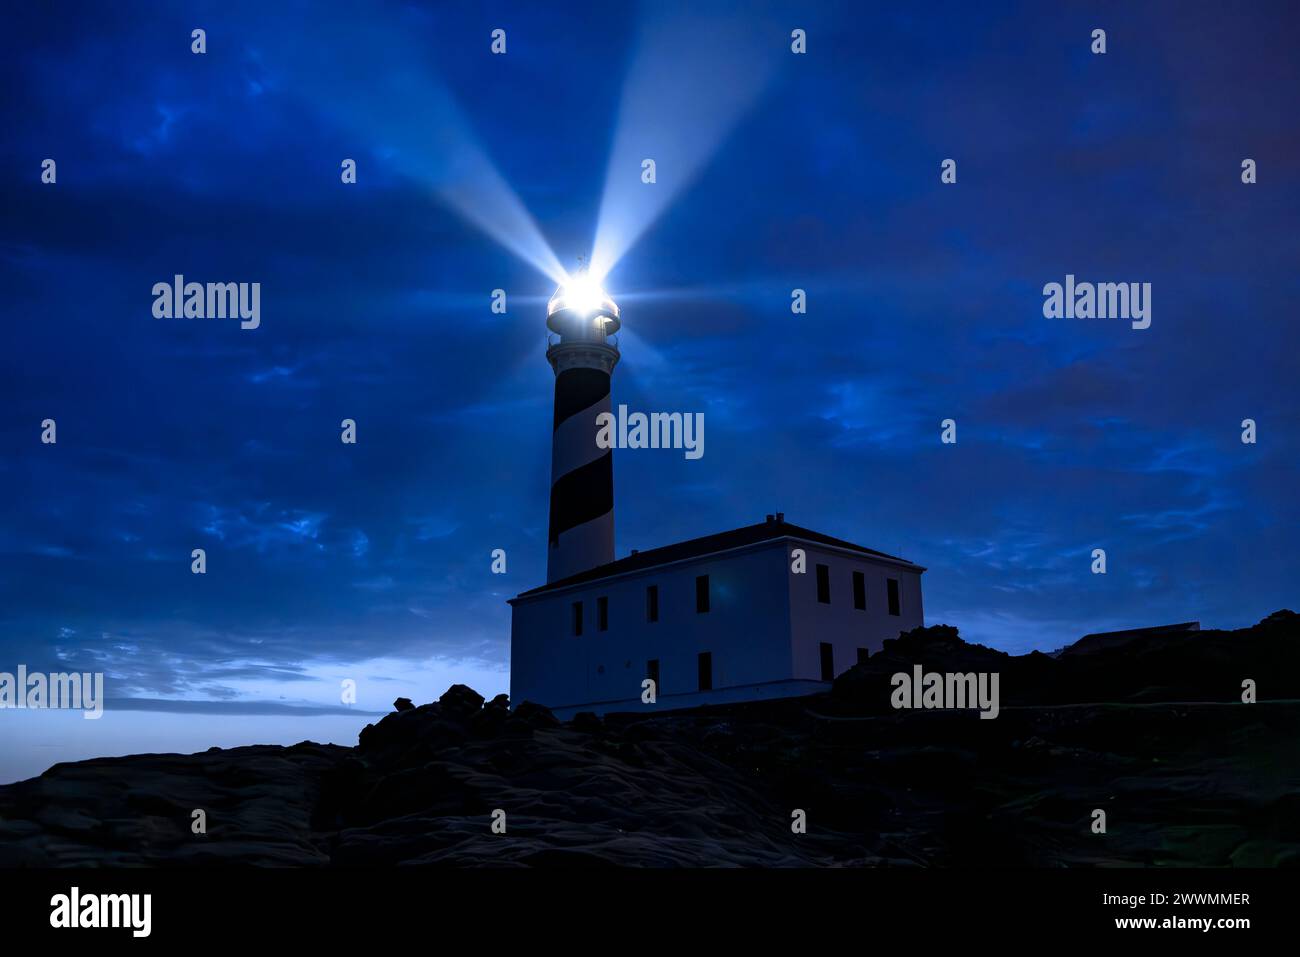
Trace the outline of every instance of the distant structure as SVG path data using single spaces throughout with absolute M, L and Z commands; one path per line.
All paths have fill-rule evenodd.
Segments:
M 603 712 L 676 708 L 806 694 L 825 689 L 835 676 L 881 648 L 884 640 L 924 624 L 920 565 L 786 522 L 783 513 L 770 514 L 760 523 L 614 559 L 612 450 L 596 447 L 597 414 L 610 411 L 610 379 L 620 351 L 607 337 L 619 328 L 619 309 L 603 291 L 581 278 L 557 290 L 548 307 L 548 328 L 559 336 L 546 351 L 556 375 L 547 583 L 512 598 L 511 701 L 543 703 L 564 719 L 580 711 Z M 656 703 L 643 702 L 643 682 L 654 681 Z M 797 548 L 803 551 L 800 574 L 794 571 Z
M 1133 641 L 1160 635 L 1200 631 L 1200 621 L 1187 622 L 1107 632 L 1088 634 L 1058 652 L 1056 656 L 1061 657 L 1095 653 L 1099 651 L 1121 647 Z

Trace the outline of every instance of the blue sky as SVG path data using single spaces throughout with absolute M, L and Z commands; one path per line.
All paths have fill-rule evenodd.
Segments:
M 544 305 L 555 284 L 516 253 L 532 224 L 564 266 L 590 251 L 600 218 L 630 239 L 606 284 L 625 312 L 614 399 L 636 409 L 705 413 L 706 456 L 693 462 L 674 451 L 615 453 L 618 554 L 758 521 L 765 512 L 925 564 L 926 619 L 1011 651 L 1057 647 L 1090 631 L 1182 620 L 1235 628 L 1296 602 L 1298 189 L 1296 14 L 1286 6 L 929 4 L 924 13 L 868 4 L 496 5 L 309 4 L 268 15 L 259 4 L 46 4 L 15 7 L 0 40 L 0 321 L 0 669 L 106 671 L 110 712 L 101 722 L 17 722 L 0 780 L 39 771 L 49 759 L 162 746 L 139 729 L 163 713 L 178 748 L 246 726 L 248 739 L 348 738 L 367 719 L 337 705 L 340 680 L 359 681 L 357 711 L 384 710 L 398 693 L 427 701 L 459 679 L 490 695 L 508 686 L 509 597 L 544 580 L 552 374 L 544 358 Z M 153 319 L 151 286 L 178 273 L 195 280 L 261 282 L 262 324 Z M 1152 283 L 1153 325 L 1043 318 L 1041 288 L 1065 277 Z M 637 151 L 661 156 L 659 185 L 642 187 Z M 193 547 L 208 549 L 208 575 L 189 574 Z M 808 54 L 789 53 L 792 28 L 808 30 Z M 941 419 L 958 421 L 957 445 L 939 444 Z M 338 442 L 343 417 L 358 422 L 358 445 Z M 39 443 L 42 419 L 58 421 L 58 445 Z M 1108 53 L 1089 53 L 1092 28 L 1108 30 Z M 342 158 L 357 159 L 358 184 L 340 184 Z M 792 288 L 808 291 L 808 314 L 790 314 Z M 1108 574 L 1089 573 L 1094 547 L 1108 550 Z M 492 549 L 507 550 L 508 575 L 490 574 Z M 1259 183 L 1240 183 L 1242 158 L 1258 161 Z M 507 29 L 507 55 L 490 54 L 490 32 Z M 957 159 L 958 184 L 940 184 L 939 164 Z M 190 53 L 192 28 L 207 29 L 208 53 Z M 39 182 L 44 158 L 58 160 L 57 185 Z M 489 311 L 494 288 L 508 291 L 508 313 Z M 1239 441 L 1246 417 L 1258 421 L 1258 444 Z

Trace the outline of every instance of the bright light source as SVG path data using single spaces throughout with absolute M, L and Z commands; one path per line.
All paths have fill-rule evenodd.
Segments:
M 565 284 L 564 293 L 568 307 L 581 315 L 594 314 L 600 307 L 602 302 L 608 298 L 598 282 L 584 272 L 573 277 Z
M 548 304 L 548 316 L 557 314 L 563 311 L 583 318 L 598 317 L 617 319 L 619 315 L 618 307 L 604 290 L 600 282 L 585 270 L 568 276 L 555 293 Z

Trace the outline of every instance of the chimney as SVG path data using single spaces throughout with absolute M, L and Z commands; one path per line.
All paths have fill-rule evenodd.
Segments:
M 771 524 L 774 520 L 774 514 L 766 514 L 765 519 L 766 523 Z
M 784 512 L 776 512 L 776 520 L 779 524 L 784 522 Z

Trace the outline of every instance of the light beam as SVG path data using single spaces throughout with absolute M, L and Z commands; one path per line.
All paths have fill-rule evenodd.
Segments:
M 754 18 L 710 17 L 686 6 L 667 13 L 657 4 L 643 14 L 636 53 L 625 77 L 619 119 L 608 165 L 590 270 L 595 279 L 602 280 L 680 192 L 692 182 L 735 124 L 755 102 L 774 72 L 780 55 L 789 53 L 782 30 Z M 657 182 L 642 183 L 642 160 L 655 160 Z
M 522 201 L 501 175 L 447 88 L 440 82 L 411 38 L 414 28 L 383 25 L 368 16 L 347 20 L 346 30 L 323 24 L 285 23 L 283 30 L 271 33 L 291 41 L 260 57 L 265 68 L 275 70 L 281 80 L 293 83 L 293 91 L 383 157 L 400 174 L 429 188 L 442 202 L 475 228 L 559 284 L 567 274 Z M 333 36 L 318 36 L 320 29 L 333 29 Z M 348 56 L 336 57 L 331 51 L 346 49 Z

